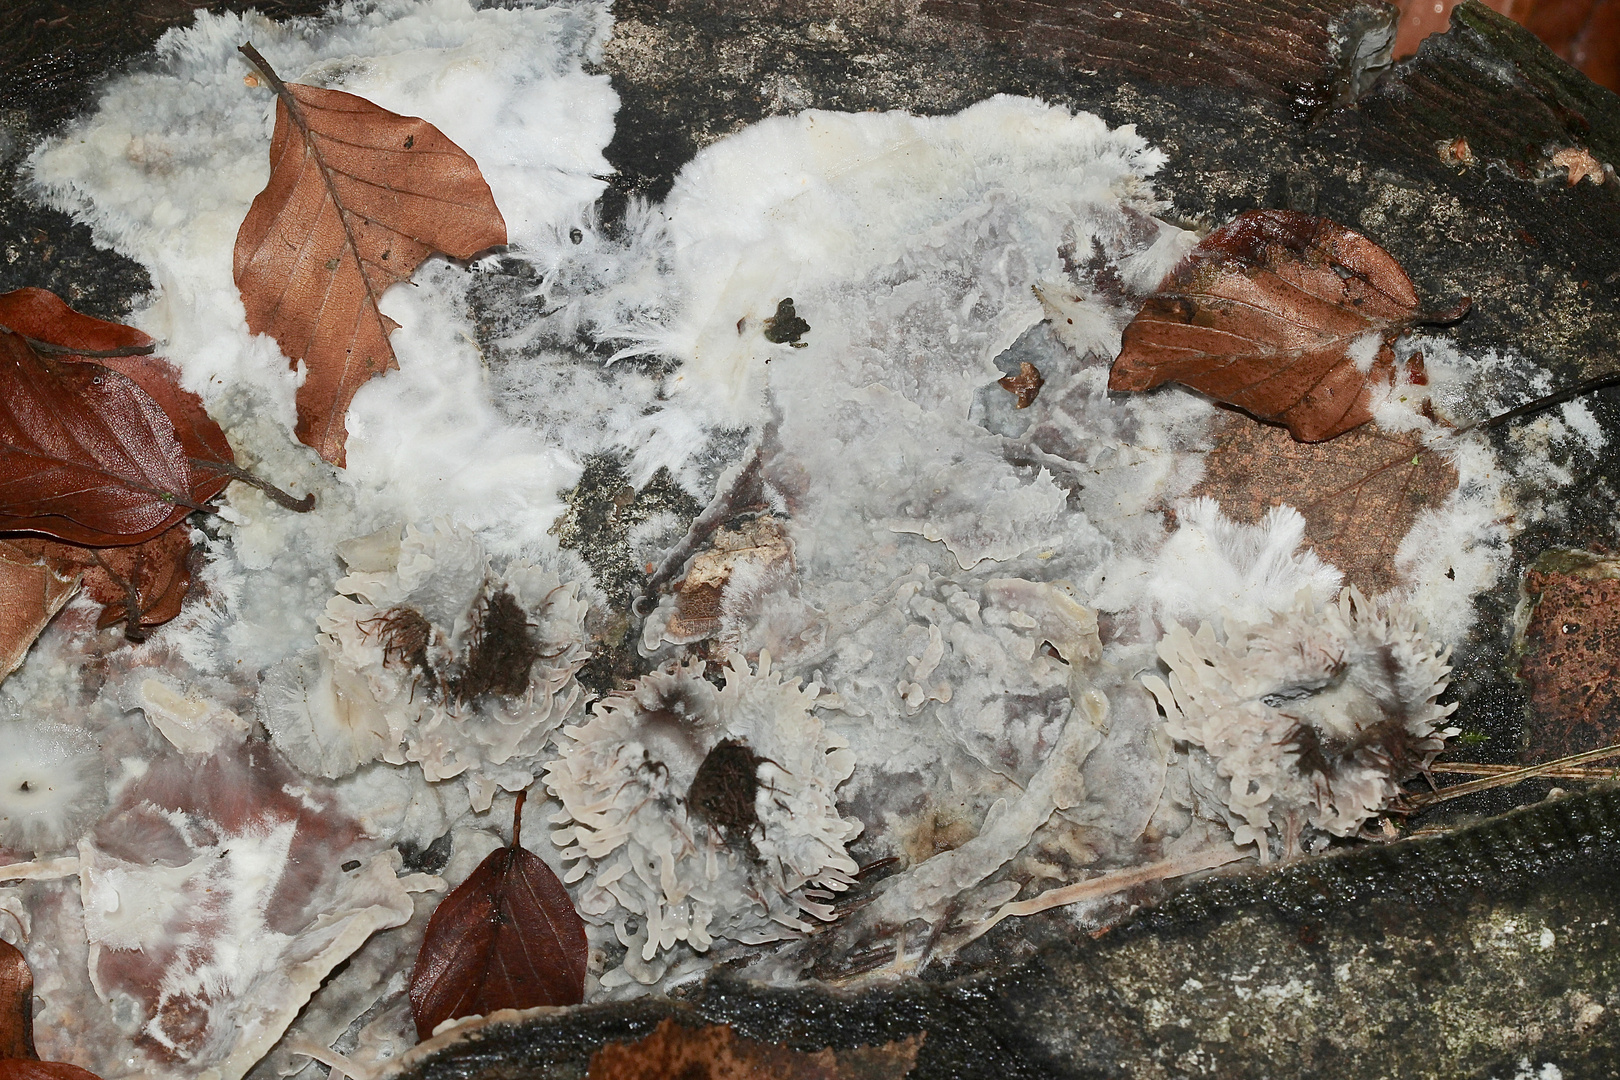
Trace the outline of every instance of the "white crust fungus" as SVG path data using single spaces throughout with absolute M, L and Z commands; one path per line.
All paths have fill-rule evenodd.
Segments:
M 1455 707 L 1435 702 L 1447 683 L 1449 651 L 1432 641 L 1422 620 L 1398 601 L 1375 607 L 1352 587 L 1320 610 L 1303 589 L 1294 607 L 1255 624 L 1228 619 L 1221 635 L 1205 622 L 1194 634 L 1178 624 L 1170 627 L 1157 650 L 1169 669 L 1168 681 L 1152 676 L 1143 679 L 1166 713 L 1168 733 L 1187 747 L 1189 780 L 1202 812 L 1226 821 L 1238 846 L 1256 844 L 1263 860 L 1275 852 L 1294 853 L 1304 825 L 1341 837 L 1353 834 L 1396 795 L 1399 781 L 1430 765 L 1454 730 L 1439 726 Z
M 702 677 L 702 663 L 668 667 L 597 703 L 590 720 L 566 730 L 559 757 L 546 768 L 546 784 L 562 805 L 554 840 L 563 850 L 582 916 L 612 926 L 628 950 L 623 975 L 609 973 L 603 983 L 657 980 L 678 941 L 704 953 L 718 937 L 753 944 L 793 936 L 832 916 L 831 893 L 848 888 L 858 867 L 844 849 L 862 826 L 839 816 L 833 790 L 854 771 L 854 757 L 811 710 L 821 689 L 773 673 L 767 651 L 755 672 L 741 656 L 733 656 L 719 689 Z
M 104 810 L 107 798 L 104 769 L 95 741 L 83 731 L 60 724 L 9 718 L 0 719 L 0 743 L 6 750 L 0 757 L 0 847 L 39 855 L 71 847 Z
M 518 562 L 495 574 L 483 548 L 464 530 L 442 522 L 427 531 L 408 526 L 402 539 L 391 529 L 346 543 L 339 549 L 349 568 L 320 619 L 319 653 L 297 656 L 279 666 L 268 678 L 261 716 L 284 753 L 304 772 L 337 778 L 378 757 L 393 764 L 418 763 L 429 782 L 464 776 L 474 810 L 487 810 L 497 790 L 521 791 L 533 783 L 549 735 L 578 704 L 582 695 L 573 675 L 589 656 L 583 623 L 588 609 L 573 584 L 562 584 L 554 573 Z

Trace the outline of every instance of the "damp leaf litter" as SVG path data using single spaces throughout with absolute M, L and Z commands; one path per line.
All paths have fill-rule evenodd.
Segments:
M 456 906 L 518 876 L 582 923 L 583 945 L 560 962 L 586 1002 L 674 989 L 722 964 L 761 982 L 904 978 L 950 958 L 992 923 L 1058 903 L 1079 929 L 1101 930 L 1130 910 L 1130 884 L 1296 857 L 1356 840 L 1447 739 L 1447 653 L 1508 561 L 1502 471 L 1467 409 L 1517 403 L 1464 398 L 1479 370 L 1511 370 L 1512 359 L 1468 356 L 1415 328 L 1416 301 L 1356 329 L 1423 348 L 1425 379 L 1362 380 L 1353 397 L 1378 432 L 1446 465 L 1363 572 L 1317 539 L 1302 496 L 1273 507 L 1240 482 L 1202 489 L 1220 447 L 1217 407 L 1192 391 L 1110 394 L 1110 373 L 1134 318 L 1201 243 L 1153 191 L 1165 155 L 1132 129 L 1029 98 L 997 96 L 950 116 L 809 111 L 746 126 L 697 153 L 661 203 L 633 202 L 611 229 L 598 216 L 618 97 L 594 66 L 613 24 L 605 4 L 474 7 L 460 0 L 387 0 L 302 22 L 202 13 L 29 159 L 30 190 L 148 269 L 156 287 L 129 322 L 154 342 L 244 467 L 316 501 L 297 515 L 245 483 L 216 489 L 217 517 L 182 518 L 191 584 L 151 590 L 183 604 L 142 640 L 103 621 L 93 596 L 49 599 L 30 617 L 48 625 L 0 690 L 8 760 L 0 785 L 0 899 L 29 914 L 14 935 L 35 971 L 40 1052 L 107 1076 L 373 1075 L 458 1011 L 412 1014 L 413 978 L 453 952 L 433 923 L 500 937 L 508 916 Z M 430 129 L 474 164 L 504 227 L 505 250 L 422 239 L 411 283 L 358 297 L 398 367 L 379 379 L 334 373 L 257 322 L 264 287 L 237 289 L 239 238 L 283 176 L 267 144 L 309 164 L 286 98 L 245 82 L 249 40 L 299 101 L 363 102 L 417 154 Z M 597 499 L 636 511 L 610 545 L 562 544 L 564 512 Z M 362 246 L 338 244 L 307 281 L 353 282 Z M 317 412 L 347 433 L 299 441 Z M 602 656 L 612 685 L 588 689 L 581 676 Z M 308 406 L 320 378 L 345 387 Z M 524 799 L 529 829 L 504 835 Z

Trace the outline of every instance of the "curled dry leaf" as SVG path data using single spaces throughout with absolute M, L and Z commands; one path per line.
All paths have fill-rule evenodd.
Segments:
M 78 575 L 82 589 L 104 607 L 97 625 L 105 627 L 124 622 L 127 636 L 139 641 L 143 630 L 160 625 L 178 616 L 190 586 L 191 530 L 182 524 L 140 544 L 100 548 L 91 548 L 37 538 L 16 538 L 8 544 L 20 553 L 42 559 L 60 574 Z
M 179 385 L 179 373 L 167 360 L 150 355 L 155 345 L 149 336 L 134 328 L 90 317 L 74 310 L 53 293 L 40 288 L 23 288 L 0 295 L 0 325 L 26 337 L 36 350 L 60 355 L 64 360 L 92 360 L 127 377 L 156 402 L 170 420 L 187 458 L 193 463 L 235 464 L 235 456 L 219 425 L 207 414 L 199 397 Z M 231 476 L 205 467 L 193 470 L 192 500 L 199 505 L 214 497 L 229 483 Z
M 1027 408 L 1034 403 L 1045 381 L 1039 369 L 1031 363 L 1023 361 L 1018 375 L 1009 375 L 998 380 L 998 385 L 1015 395 L 1017 409 Z
M 462 258 L 507 241 L 504 222 L 474 160 L 426 120 L 398 115 L 348 93 L 282 82 L 251 44 L 242 49 L 277 93 L 269 182 L 253 203 L 237 235 L 233 272 L 252 332 L 272 335 L 291 362 L 307 364 L 307 377 L 297 393 L 297 437 L 336 465 L 344 464 L 347 408 L 359 386 L 397 365 L 388 338 L 397 325 L 377 308 L 386 288 L 404 280 L 434 251 Z
M 0 941 L 0 1080 L 99 1080 L 95 1075 L 79 1067 L 64 1063 L 38 1061 L 33 1042 L 32 1004 L 34 980 L 28 964 L 21 952 L 7 942 Z
M 605 1045 L 592 1056 L 586 1080 L 811 1080 L 901 1080 L 911 1072 L 924 1038 L 921 1034 L 879 1046 L 805 1052 L 737 1036 L 727 1024 L 688 1029 L 666 1018 L 651 1035 L 637 1042 Z
M 1305 519 L 1305 542 L 1344 573 L 1347 581 L 1371 595 L 1399 585 L 1394 560 L 1398 547 L 1422 511 L 1441 507 L 1458 485 L 1458 473 L 1443 457 L 1424 447 L 1414 435 L 1392 435 L 1369 426 L 1324 444 L 1298 443 L 1280 428 L 1254 424 L 1228 413 L 1215 429 L 1215 445 L 1205 460 L 1205 476 L 1191 494 L 1212 496 L 1230 518 L 1249 524 L 1257 523 L 1271 507 L 1285 503 L 1296 508 Z
M 584 926 L 561 882 L 541 858 L 521 846 L 521 812 L 525 796 L 520 792 L 515 811 L 512 843 L 491 853 L 461 885 L 444 898 L 429 921 L 408 991 L 419 1038 L 426 1038 L 444 1021 L 498 1010 L 577 1004 L 583 1000 L 588 948 Z
M 143 542 L 176 524 L 194 509 L 191 467 L 169 418 L 155 400 L 125 375 L 95 363 L 66 361 L 40 356 L 20 334 L 0 330 L 0 530 L 42 533 L 79 544 L 102 546 Z
M 1299 441 L 1327 440 L 1370 420 L 1374 385 L 1391 381 L 1395 362 L 1390 342 L 1413 324 L 1462 316 L 1466 306 L 1449 316 L 1422 317 L 1412 283 L 1394 258 L 1366 237 L 1322 218 L 1293 211 L 1249 211 L 1209 235 L 1166 279 L 1123 333 L 1123 345 L 1110 374 L 1109 389 L 1137 392 L 1175 381 L 1238 407 L 1260 419 L 1284 424 Z
M 72 595 L 79 582 L 71 569 L 56 565 L 38 553 L 27 550 L 27 545 L 0 540 L 0 681 L 20 666 L 33 641 Z
M 26 959 L 20 951 L 8 942 L 0 940 L 0 1058 L 36 1058 L 32 1035 L 32 1004 L 34 980 Z

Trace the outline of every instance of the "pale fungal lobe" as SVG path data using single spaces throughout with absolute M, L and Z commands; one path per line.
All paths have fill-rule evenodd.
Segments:
M 1170 626 L 1157 650 L 1169 670 L 1168 681 L 1151 675 L 1142 680 L 1165 710 L 1167 731 L 1187 748 L 1188 772 L 1204 813 L 1226 821 L 1238 846 L 1256 844 L 1262 857 L 1295 851 L 1305 825 L 1340 837 L 1354 834 L 1396 795 L 1400 781 L 1429 765 L 1454 729 L 1441 726 L 1455 706 L 1436 703 L 1447 682 L 1449 650 L 1429 637 L 1424 622 L 1397 599 L 1374 605 L 1352 587 L 1321 608 L 1303 590 L 1295 606 L 1256 623 L 1228 619 L 1221 634 L 1204 622 L 1195 634 L 1178 624 Z
M 849 885 L 857 867 L 844 848 L 860 831 L 860 823 L 840 817 L 834 790 L 854 771 L 854 757 L 813 711 L 819 689 L 773 673 L 769 653 L 763 653 L 756 669 L 734 654 L 719 689 L 702 677 L 702 661 L 654 672 L 596 704 L 588 721 L 563 729 L 559 755 L 546 767 L 546 786 L 561 803 L 554 840 L 571 866 L 565 879 L 579 884 L 578 909 L 589 920 L 613 925 L 627 952 L 622 975 L 605 977 L 604 986 L 629 977 L 648 983 L 660 977 L 677 942 L 703 953 L 720 937 L 752 944 L 792 935 L 833 916 L 826 900 Z M 708 782 L 704 798 L 693 784 L 714 754 L 725 783 Z M 716 809 L 739 792 L 746 802 Z
M 572 676 L 588 656 L 584 626 L 587 605 L 551 572 L 517 561 L 496 572 L 483 548 L 468 531 L 443 522 L 427 530 L 387 528 L 339 547 L 349 569 L 320 619 L 319 651 L 292 657 L 269 674 L 260 714 L 280 747 L 299 768 L 314 775 L 343 776 L 369 760 L 418 764 L 429 782 L 464 776 L 474 810 L 486 810 L 497 790 L 520 791 L 533 782 L 549 735 L 578 704 L 582 693 Z

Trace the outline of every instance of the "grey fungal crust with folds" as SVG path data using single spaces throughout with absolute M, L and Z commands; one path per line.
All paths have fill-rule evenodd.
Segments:
M 854 756 L 813 711 L 820 688 L 774 673 L 768 651 L 755 667 L 733 654 L 719 688 L 702 677 L 703 662 L 669 666 L 596 703 L 590 720 L 561 732 L 559 756 L 546 767 L 545 784 L 562 806 L 554 839 L 561 848 L 581 914 L 599 925 L 612 925 L 627 950 L 623 967 L 604 975 L 604 987 L 660 979 L 680 946 L 706 953 L 718 939 L 754 944 L 795 936 L 832 917 L 831 897 L 851 885 L 858 866 L 845 850 L 862 826 L 839 815 L 834 790 L 855 770 Z M 752 820 L 737 795 L 752 790 Z
M 551 733 L 579 706 L 583 694 L 573 676 L 589 655 L 584 622 L 588 609 L 575 588 L 548 570 L 517 561 L 496 571 L 482 546 L 465 530 L 442 522 L 427 530 L 390 528 L 349 542 L 339 549 L 351 573 L 340 579 L 319 620 L 318 651 L 293 657 L 269 673 L 261 700 L 261 717 L 279 747 L 298 768 L 311 775 L 340 777 L 377 758 L 398 765 L 415 762 L 430 783 L 462 777 L 474 810 L 487 810 L 498 790 L 523 791 L 536 780 Z
M 1449 650 L 1432 641 L 1423 620 L 1398 600 L 1374 605 L 1352 587 L 1320 610 L 1303 590 L 1293 607 L 1251 624 L 1228 619 L 1222 634 L 1204 622 L 1196 633 L 1171 625 L 1157 649 L 1168 670 L 1168 681 L 1152 675 L 1142 680 L 1167 714 L 1167 732 L 1185 747 L 1195 800 L 1204 812 L 1226 822 L 1238 846 L 1256 845 L 1262 859 L 1298 852 L 1307 827 L 1337 836 L 1354 835 L 1397 794 L 1400 781 L 1428 767 L 1455 729 L 1440 726 L 1456 706 L 1436 703 L 1447 683 Z

